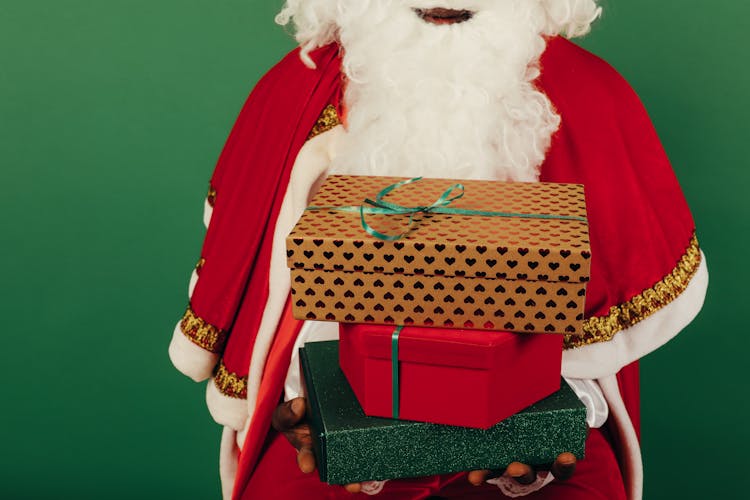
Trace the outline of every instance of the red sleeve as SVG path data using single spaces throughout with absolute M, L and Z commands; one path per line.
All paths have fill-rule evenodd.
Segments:
M 542 170 L 542 181 L 583 183 L 585 187 L 590 228 L 592 256 L 591 280 L 587 290 L 585 318 L 606 318 L 614 313 L 612 308 L 626 307 L 607 324 L 590 321 L 585 336 L 598 335 L 596 328 L 611 327 L 622 329 L 669 302 L 682 291 L 678 283 L 671 291 L 659 285 L 684 263 L 685 258 L 698 254 L 693 219 L 666 154 L 640 100 L 625 80 L 607 63 L 564 39 L 556 38 L 551 41 L 542 61 L 542 73 L 539 83 L 561 115 L 562 121 Z M 660 300 L 636 304 L 632 301 L 650 290 L 663 291 Z M 585 339 L 569 339 L 569 346 Z

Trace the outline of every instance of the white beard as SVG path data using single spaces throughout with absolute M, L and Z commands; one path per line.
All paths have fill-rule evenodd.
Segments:
M 337 18 L 338 36 L 344 50 L 343 67 L 348 80 L 345 93 L 348 132 L 340 144 L 331 170 L 341 173 L 530 181 L 536 180 L 554 131 L 558 128 L 560 120 L 547 97 L 535 88 L 532 82 L 539 74 L 537 64 L 546 44 L 541 35 L 547 22 L 544 8 L 535 0 L 477 0 L 437 1 L 358 0 L 340 8 Z M 437 6 L 476 11 L 473 19 L 459 24 L 434 26 L 421 20 L 411 9 Z

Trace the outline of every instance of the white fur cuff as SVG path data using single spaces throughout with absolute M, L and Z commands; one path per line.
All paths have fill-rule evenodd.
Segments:
M 676 335 L 693 320 L 702 307 L 708 284 L 708 273 L 705 255 L 701 254 L 701 262 L 696 272 L 683 292 L 668 304 L 640 322 L 616 334 L 613 339 L 567 350 L 563 352 L 562 373 L 565 377 L 581 379 L 595 379 L 615 374 L 623 367 L 660 347 Z
M 173 336 L 168 349 L 170 359 L 177 370 L 197 382 L 205 380 L 211 376 L 212 372 L 218 361 L 219 355 L 205 350 L 193 343 L 185 336 L 180 327 L 180 322 L 178 322 L 173 333 Z
M 212 379 L 207 384 L 206 398 L 207 406 L 212 417 L 216 422 L 237 431 L 242 430 L 248 418 L 247 400 L 243 398 L 235 398 L 227 396 L 220 392 Z

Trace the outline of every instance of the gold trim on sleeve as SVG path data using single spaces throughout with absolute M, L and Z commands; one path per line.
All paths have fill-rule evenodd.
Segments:
M 223 360 L 221 360 L 215 369 L 214 382 L 218 390 L 223 394 L 228 397 L 239 399 L 247 399 L 247 376 L 242 377 L 234 373 L 230 372 L 224 364 Z
M 341 122 L 335 107 L 329 104 L 323 110 L 320 116 L 313 127 L 308 136 L 308 140 L 329 130 L 342 123 Z
M 598 342 L 611 340 L 619 331 L 630 327 L 643 320 L 671 302 L 685 290 L 700 265 L 701 259 L 701 253 L 697 238 L 694 234 L 686 251 L 673 271 L 652 287 L 643 291 L 625 303 L 611 307 L 608 315 L 591 317 L 584 321 L 582 330 L 583 334 L 570 334 L 565 336 L 564 344 L 566 350 Z
M 206 259 L 201 257 L 197 262 L 195 266 L 195 270 L 199 275 L 201 270 L 205 264 L 206 260 L 204 260 Z
M 206 198 L 208 204 L 213 208 L 215 203 L 217 193 L 215 188 L 210 184 L 209 183 L 209 187 Z
M 214 353 L 220 352 L 223 348 L 226 338 L 226 332 L 210 324 L 201 318 L 194 314 L 189 305 L 181 321 L 180 326 L 181 330 L 186 337 L 195 344 L 204 349 Z

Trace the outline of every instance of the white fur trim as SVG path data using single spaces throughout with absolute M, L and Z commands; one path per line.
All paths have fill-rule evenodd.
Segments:
M 236 430 L 242 429 L 248 417 L 246 402 L 244 399 L 229 397 L 220 392 L 212 379 L 207 383 L 206 398 L 207 407 L 213 419 L 218 423 Z
M 573 390 L 579 399 L 583 402 L 587 409 L 587 425 L 591 428 L 599 428 L 605 423 L 609 415 L 608 406 L 605 398 L 598 384 L 595 380 L 565 378 L 566 381 Z
M 268 353 L 272 342 L 290 290 L 290 274 L 286 264 L 286 238 L 308 204 L 315 186 L 322 181 L 331 159 L 331 145 L 343 127 L 338 126 L 307 141 L 300 151 L 293 167 L 288 188 L 285 194 L 275 226 L 269 278 L 269 294 L 255 342 L 252 348 L 247 387 L 247 412 L 249 419 L 244 425 L 238 439 L 245 435 L 250 425 L 257 398 L 258 392 Z
M 236 444 L 240 450 L 244 444 L 249 428 L 250 421 L 248 417 L 245 422 L 245 423 L 241 430 L 238 431 L 236 435 Z
M 219 467 L 222 495 L 223 500 L 231 500 L 238 466 L 239 450 L 236 444 L 236 431 L 228 427 L 224 427 L 222 434 L 220 446 Z
M 212 372 L 218 361 L 218 355 L 203 349 L 189 340 L 182 331 L 180 325 L 179 321 L 174 330 L 171 342 L 168 350 L 170 359 L 177 370 L 197 382 L 205 380 L 211 376 Z
M 188 287 L 188 297 L 191 298 L 198 280 L 198 274 L 196 269 L 194 269 L 191 274 L 191 275 Z
M 615 375 L 611 375 L 597 380 L 607 400 L 611 416 L 614 420 L 622 448 L 622 453 L 620 457 L 620 462 L 627 495 L 630 500 L 641 500 L 643 485 L 643 469 L 640 445 L 633 425 L 623 401 Z
M 705 255 L 701 252 L 701 261 L 698 269 L 685 290 L 669 304 L 642 321 L 616 334 L 612 340 L 567 350 L 563 353 L 562 374 L 566 377 L 585 379 L 600 378 L 615 374 L 623 367 L 660 347 L 675 336 L 694 319 L 702 307 L 708 284 L 708 274 Z
M 487 483 L 496 485 L 505 496 L 513 498 L 524 496 L 539 490 L 554 480 L 554 476 L 550 472 L 544 471 L 538 472 L 535 481 L 527 485 L 522 485 L 509 476 L 506 473 L 499 477 L 487 480 Z
M 213 208 L 209 203 L 207 198 L 204 202 L 203 222 L 206 228 L 206 230 L 209 226 L 212 215 L 213 209 Z

